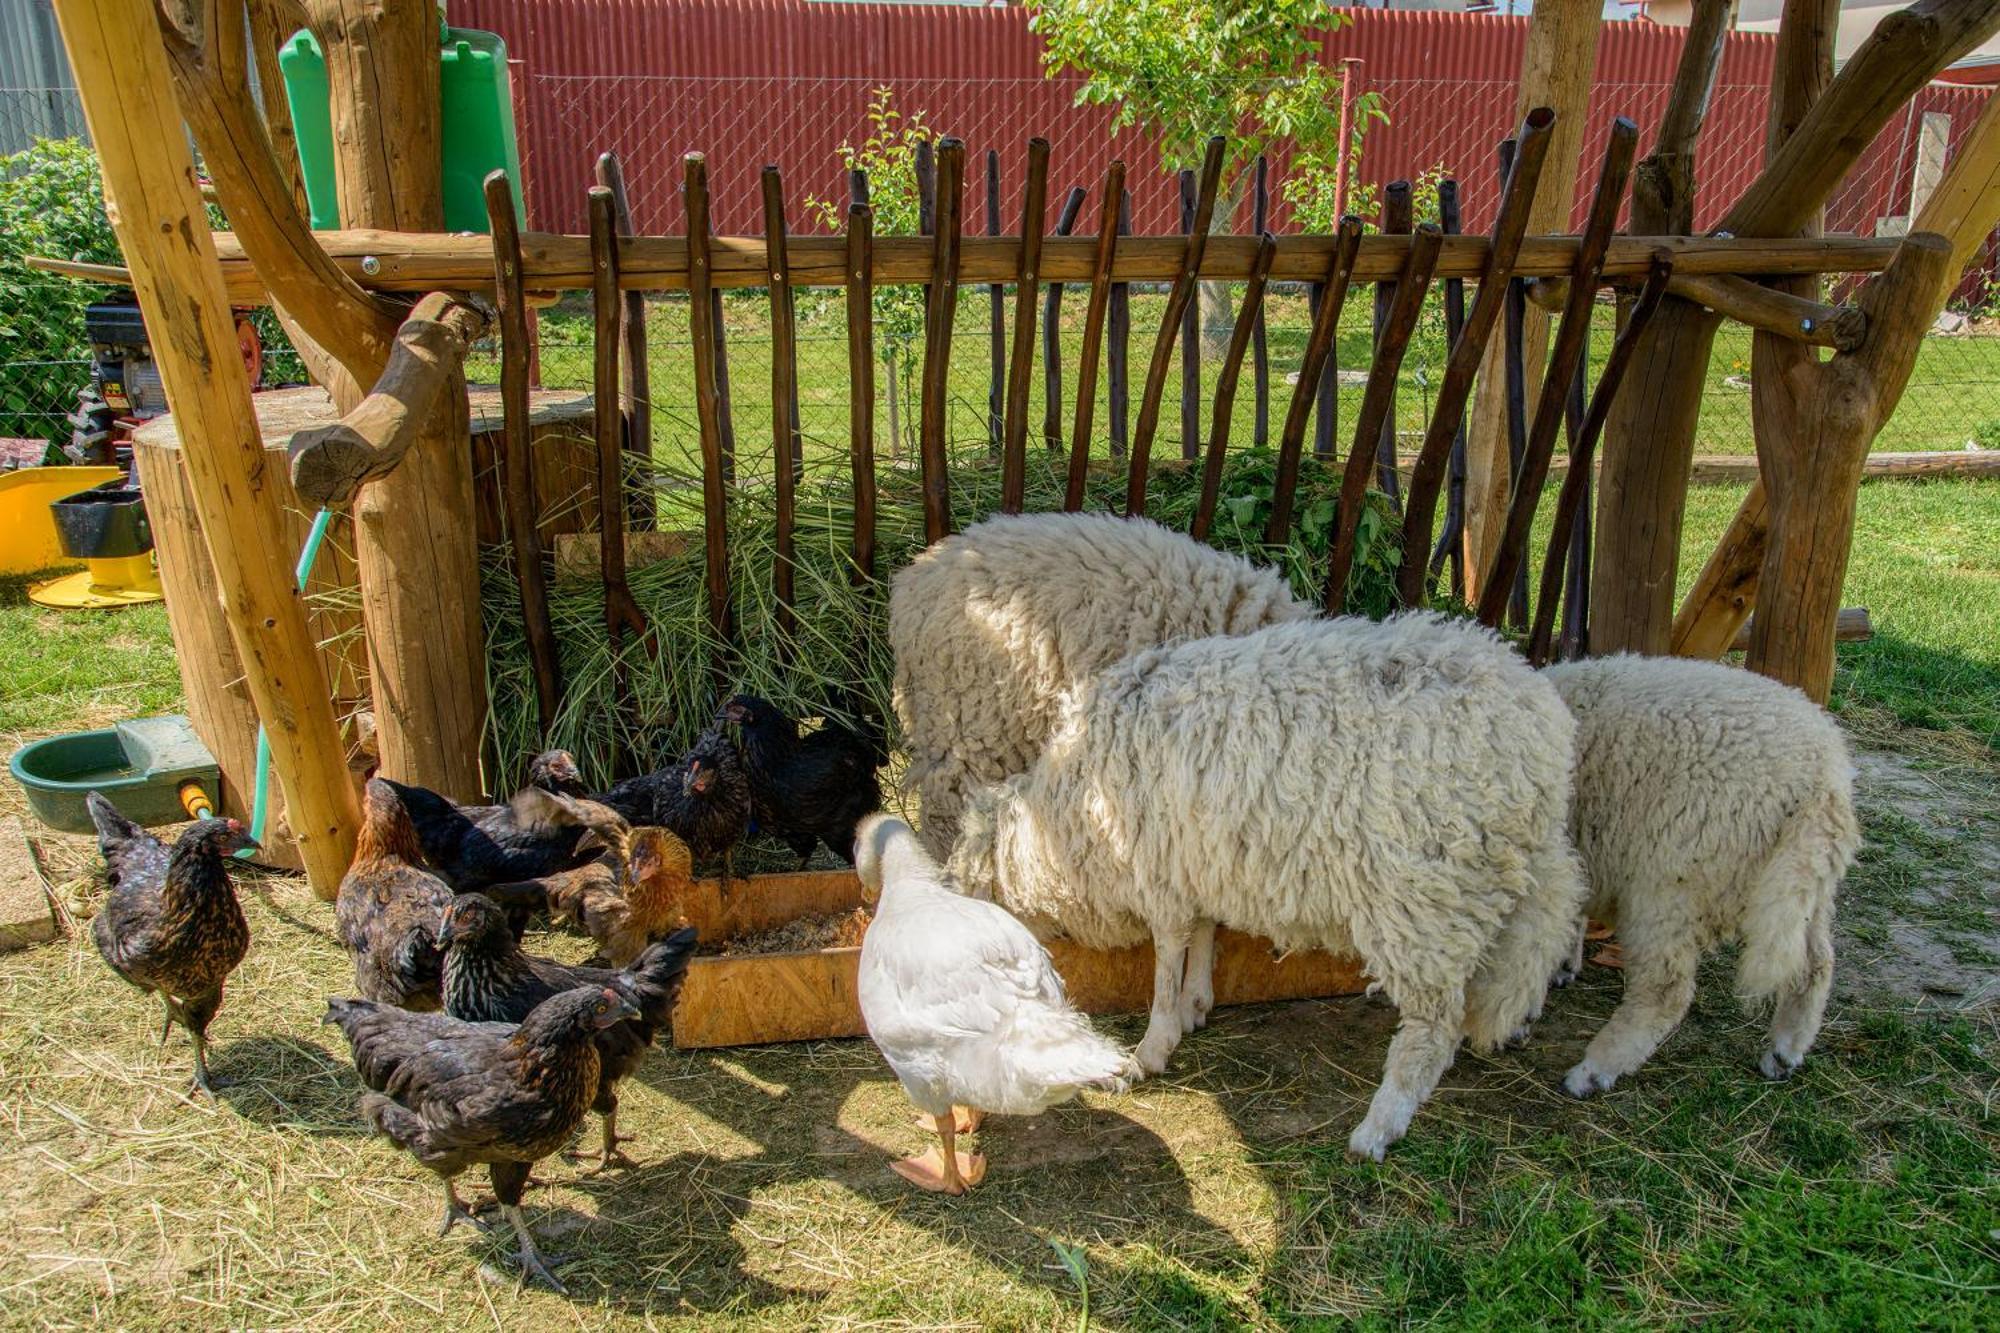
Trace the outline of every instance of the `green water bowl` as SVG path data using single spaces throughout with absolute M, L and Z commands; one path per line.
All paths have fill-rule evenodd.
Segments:
M 30 743 L 13 753 L 8 766 L 38 820 L 54 830 L 87 833 L 94 831 L 85 800 L 87 792 L 97 789 L 127 817 L 142 826 L 185 822 L 188 818 L 178 794 L 187 782 L 199 782 L 213 802 L 219 797 L 219 767 L 183 715 L 164 715 L 121 722 L 112 728 L 60 735 Z

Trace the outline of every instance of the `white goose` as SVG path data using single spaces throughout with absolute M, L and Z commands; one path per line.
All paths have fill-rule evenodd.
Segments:
M 955 1133 L 976 1127 L 978 1114 L 1036 1115 L 1090 1087 L 1124 1090 L 1133 1068 L 1130 1059 L 1070 1005 L 1048 954 L 1027 928 L 996 904 L 960 896 L 901 819 L 878 814 L 867 817 L 857 828 L 856 869 L 865 888 L 879 899 L 861 947 L 858 994 L 866 1029 L 912 1100 L 934 1122 L 941 1144 L 892 1168 L 923 1189 L 959 1195 L 984 1177 L 985 1159 L 955 1152 Z

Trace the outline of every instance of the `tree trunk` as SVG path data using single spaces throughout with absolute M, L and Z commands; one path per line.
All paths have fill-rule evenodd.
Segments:
M 397 470 L 363 488 L 355 504 L 357 552 L 383 772 L 463 800 L 482 794 L 480 756 L 486 709 L 467 410 L 463 373 L 455 371 L 440 392 L 440 408 Z M 309 0 L 306 12 L 327 56 L 337 178 L 343 225 L 432 232 L 442 229 L 438 28 L 433 6 L 377 0 Z

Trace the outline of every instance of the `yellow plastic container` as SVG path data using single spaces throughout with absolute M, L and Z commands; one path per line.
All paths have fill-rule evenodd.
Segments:
M 16 575 L 80 563 L 64 554 L 49 506 L 69 496 L 123 477 L 122 469 L 110 466 L 60 466 L 24 468 L 0 473 L 0 575 Z

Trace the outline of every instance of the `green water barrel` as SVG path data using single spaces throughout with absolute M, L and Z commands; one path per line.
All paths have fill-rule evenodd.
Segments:
M 514 183 L 517 222 L 525 226 L 518 152 L 505 44 L 497 34 L 445 27 L 441 32 L 440 71 L 442 138 L 440 167 L 446 231 L 485 233 L 488 228 L 482 181 L 494 170 L 504 168 Z M 285 43 L 278 57 L 295 129 L 312 227 L 333 230 L 341 226 L 334 162 L 328 82 L 323 54 L 310 30 L 302 30 Z

